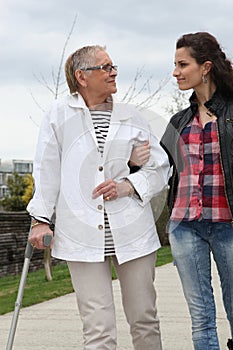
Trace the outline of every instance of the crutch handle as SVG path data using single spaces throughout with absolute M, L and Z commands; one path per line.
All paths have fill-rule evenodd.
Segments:
M 31 259 L 33 252 L 33 247 L 29 241 L 28 240 L 27 245 L 25 251 L 25 258 Z M 49 247 L 50 244 L 52 239 L 52 235 L 48 234 L 45 234 L 43 237 L 43 243 L 45 247 Z
M 45 234 L 43 238 L 43 243 L 45 247 L 49 247 L 52 239 L 52 235 L 48 234 Z

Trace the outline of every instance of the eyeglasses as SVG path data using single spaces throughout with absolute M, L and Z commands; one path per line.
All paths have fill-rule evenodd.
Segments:
M 117 65 L 113 65 L 107 64 L 105 65 L 101 65 L 85 68 L 81 68 L 82 71 L 95 70 L 103 70 L 109 73 L 112 72 L 113 68 L 116 72 L 118 68 L 118 66 Z

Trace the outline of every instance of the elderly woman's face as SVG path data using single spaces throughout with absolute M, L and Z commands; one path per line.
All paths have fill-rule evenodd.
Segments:
M 106 72 L 105 70 L 101 69 L 99 70 L 93 70 L 90 75 L 87 75 L 86 78 L 87 86 L 86 88 L 90 94 L 99 95 L 102 97 L 106 98 L 112 94 L 117 92 L 116 81 L 117 72 L 113 68 L 111 72 Z M 94 65 L 94 66 L 110 64 L 111 65 L 113 64 L 112 61 L 109 56 L 105 51 L 98 51 L 96 55 L 96 61 Z

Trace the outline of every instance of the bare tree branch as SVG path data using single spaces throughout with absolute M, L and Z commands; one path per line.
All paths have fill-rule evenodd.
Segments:
M 122 99 L 122 102 L 129 103 L 134 99 L 134 96 L 136 89 L 137 84 L 139 80 L 142 76 L 142 72 L 144 68 L 143 66 L 140 70 L 138 68 L 137 70 L 133 80 L 125 94 Z
M 55 99 L 57 99 L 59 92 L 60 81 L 61 77 L 61 73 L 63 65 L 64 58 L 66 49 L 67 46 L 74 29 L 76 22 L 77 18 L 77 14 L 76 14 L 72 24 L 71 29 L 66 39 L 65 44 L 64 44 L 59 66 L 57 76 L 55 87 Z
M 65 81 L 61 81 L 62 74 L 62 70 L 65 54 L 66 49 L 69 41 L 73 33 L 76 24 L 77 18 L 77 14 L 76 14 L 73 21 L 71 28 L 66 38 L 62 51 L 57 74 L 55 74 L 54 68 L 53 68 L 51 73 L 53 85 L 53 87 L 50 86 L 50 85 L 41 72 L 39 77 L 35 74 L 33 74 L 34 78 L 53 95 L 55 99 L 57 99 L 59 95 L 65 93 L 66 89 L 61 90 L 63 91 L 59 91 L 61 87 L 65 84 Z M 44 113 L 45 111 L 38 102 L 35 98 L 31 91 L 30 93 L 35 103 L 42 112 Z M 30 118 L 33 122 L 36 126 L 38 124 L 33 120 L 31 116 L 30 117 Z
M 56 79 L 54 69 L 53 67 L 51 74 L 52 76 L 53 83 L 54 87 L 56 84 Z
M 45 111 L 38 102 L 35 98 L 33 94 L 32 93 L 31 91 L 30 93 L 31 95 L 33 100 L 40 110 L 44 113 Z
M 174 88 L 174 91 L 172 95 L 172 100 L 165 108 L 166 112 L 167 112 L 171 115 L 173 115 L 178 112 L 182 110 L 188 106 L 189 101 L 188 96 L 189 96 L 189 92 L 187 91 L 182 91 L 178 89 L 177 85 L 173 84 Z
M 147 97 L 139 103 L 138 102 L 137 107 L 142 108 L 150 108 L 154 106 L 158 101 L 160 97 L 159 94 L 159 93 L 164 87 L 168 82 L 170 79 L 170 77 L 166 77 L 168 78 L 163 79 L 159 84 L 157 88 L 151 93 L 150 93 L 148 97 Z
M 35 122 L 31 116 L 29 116 L 29 120 L 30 118 L 32 122 L 38 127 L 39 127 L 38 123 Z
M 50 87 L 47 81 L 43 75 L 42 74 L 41 72 L 40 74 L 40 78 L 34 74 L 33 75 L 38 82 L 52 93 L 52 95 L 56 95 L 55 94 L 54 90 Z
M 150 108 L 157 103 L 157 102 L 160 97 L 158 94 L 162 89 L 168 82 L 170 78 L 168 77 L 162 80 L 159 85 L 155 90 L 151 89 L 151 84 L 153 80 L 153 76 L 152 75 L 148 78 L 142 82 L 142 86 L 140 88 L 139 83 L 140 85 L 141 81 L 144 76 L 144 67 L 138 69 L 131 84 L 122 99 L 122 102 L 129 103 L 134 103 L 139 109 L 146 108 Z M 140 100 L 141 97 L 141 102 Z

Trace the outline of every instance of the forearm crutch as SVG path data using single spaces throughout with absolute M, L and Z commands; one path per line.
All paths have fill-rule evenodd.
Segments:
M 30 262 L 31 259 L 33 254 L 33 248 L 30 242 L 28 240 L 27 245 L 25 251 L 25 256 L 23 268 L 22 272 L 19 286 L 18 291 L 17 298 L 15 303 L 15 307 L 13 315 L 10 329 L 7 344 L 6 350 L 11 350 L 13 346 L 13 343 L 15 335 L 20 308 L 21 308 L 23 295 Z M 43 242 L 45 247 L 49 246 L 51 242 L 52 236 L 47 234 L 43 238 Z

